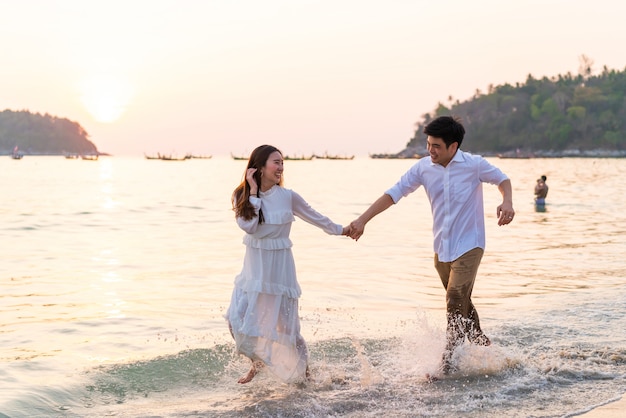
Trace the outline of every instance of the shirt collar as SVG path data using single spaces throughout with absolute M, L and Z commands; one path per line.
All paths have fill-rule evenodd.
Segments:
M 457 151 L 453 157 L 450 161 L 451 162 L 463 162 L 465 161 L 464 152 L 459 149 L 457 149 Z M 431 160 L 430 164 L 433 165 L 440 165 L 435 163 Z
M 465 161 L 464 154 L 460 149 L 457 149 L 457 151 L 451 160 L 452 163 L 452 161 L 457 162 L 463 162 Z

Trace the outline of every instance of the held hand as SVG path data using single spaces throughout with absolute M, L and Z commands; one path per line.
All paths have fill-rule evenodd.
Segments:
M 342 235 L 345 236 L 350 236 L 351 232 L 351 228 L 350 225 L 343 227 Z
M 503 203 L 497 207 L 498 224 L 499 226 L 506 225 L 512 222 L 515 215 L 515 211 L 513 209 L 512 204 L 508 203 Z
M 258 186 L 254 176 L 257 170 L 256 168 L 248 168 L 246 172 L 246 179 L 249 185 L 251 190 L 257 190 Z
M 350 237 L 357 241 L 363 235 L 364 231 L 365 224 L 357 219 L 350 224 Z

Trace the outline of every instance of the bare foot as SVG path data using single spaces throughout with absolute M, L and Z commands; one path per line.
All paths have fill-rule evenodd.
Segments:
M 250 369 L 246 375 L 241 377 L 238 381 L 238 383 L 243 384 L 250 382 L 256 375 L 259 371 L 259 369 L 263 367 L 263 363 L 257 362 L 258 363 L 253 363 Z
M 238 383 L 243 384 L 250 382 L 258 372 L 254 366 L 254 364 L 246 375 L 241 377 L 238 381 Z

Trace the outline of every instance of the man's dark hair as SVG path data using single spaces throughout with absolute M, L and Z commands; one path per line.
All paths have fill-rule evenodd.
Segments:
M 457 142 L 459 149 L 465 133 L 465 129 L 461 123 L 459 118 L 450 116 L 440 116 L 429 123 L 424 129 L 424 133 L 435 138 L 441 138 L 445 143 L 447 149 L 452 143 Z

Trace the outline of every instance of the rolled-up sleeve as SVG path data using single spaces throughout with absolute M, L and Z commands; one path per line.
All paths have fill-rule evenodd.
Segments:
M 508 176 L 505 174 L 498 168 L 491 164 L 485 159 L 481 159 L 479 169 L 479 177 L 481 182 L 485 182 L 490 184 L 497 185 L 508 179 Z
M 397 183 L 385 192 L 385 194 L 389 195 L 392 199 L 395 204 L 403 197 L 405 197 L 419 188 L 422 184 L 421 176 L 419 174 L 419 169 L 417 164 L 415 164 L 403 175 Z

